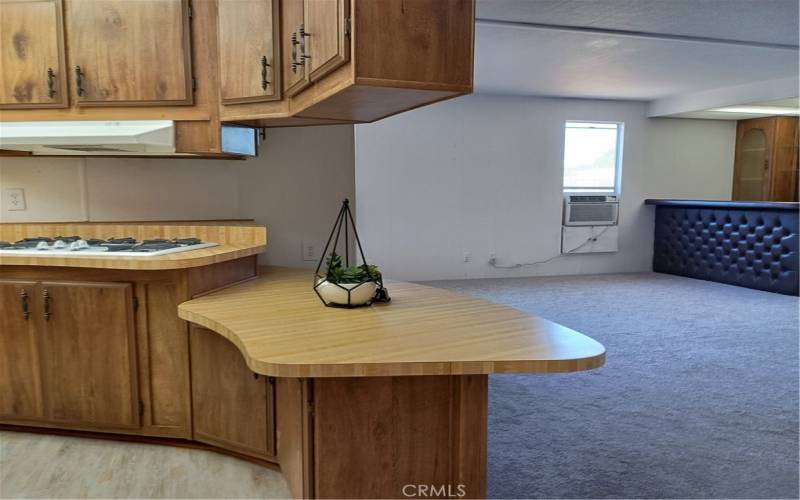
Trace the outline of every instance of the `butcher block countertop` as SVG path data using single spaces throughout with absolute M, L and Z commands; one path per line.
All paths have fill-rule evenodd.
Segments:
M 178 313 L 181 318 L 216 332 L 233 342 L 242 353 L 250 370 L 265 375 L 279 377 L 336 377 L 570 372 L 593 369 L 605 364 L 605 348 L 598 342 L 578 332 L 544 319 L 492 302 L 437 288 L 402 282 L 388 282 L 386 286 L 392 298 L 391 303 L 353 309 L 324 307 L 312 289 L 312 272 L 306 269 L 263 267 L 258 278 L 179 304 Z
M 76 235 L 87 238 L 133 237 L 137 239 L 198 237 L 207 242 L 219 242 L 219 246 L 149 257 L 128 257 L 116 253 L 100 256 L 81 256 L 77 252 L 75 256 L 57 257 L 53 256 L 7 255 L 0 256 L 0 265 L 76 267 L 89 268 L 138 270 L 166 270 L 205 266 L 261 253 L 266 247 L 266 228 L 249 221 L 194 221 L 190 222 L 156 222 L 62 223 L 0 224 L 0 241 L 16 241 L 28 237 L 48 237 Z

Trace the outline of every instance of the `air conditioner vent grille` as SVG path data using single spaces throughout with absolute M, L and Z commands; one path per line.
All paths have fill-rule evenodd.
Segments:
M 613 220 L 615 217 L 615 206 L 611 204 L 598 204 L 583 203 L 579 204 L 573 204 L 570 211 L 570 217 L 569 222 L 583 222 L 604 221 Z
M 608 197 L 604 195 L 571 195 L 569 201 L 571 203 L 601 203 L 606 202 Z
M 564 225 L 569 226 L 592 226 L 615 225 L 618 221 L 619 198 L 616 195 L 612 196 L 580 196 L 570 195 L 565 197 Z

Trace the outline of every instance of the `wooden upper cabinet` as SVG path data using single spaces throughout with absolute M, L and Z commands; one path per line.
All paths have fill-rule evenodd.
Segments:
M 258 102 L 281 99 L 281 74 L 280 53 L 278 40 L 280 31 L 278 5 L 278 0 L 219 0 L 218 15 L 221 93 L 222 103 Z
M 37 309 L 36 290 L 36 283 L 31 281 L 4 281 L 0 282 L 0 348 L 0 420 L 16 420 L 39 419 L 42 413 L 41 386 L 39 372 L 39 360 L 36 346 L 37 342 L 36 319 L 33 312 Z
M 354 50 L 354 57 L 358 62 L 358 78 L 360 82 L 374 84 L 402 81 L 430 88 L 456 88 L 471 89 L 473 73 L 474 0 L 416 0 L 411 2 L 356 0 L 357 12 L 354 21 L 358 42 Z
M 305 24 L 304 28 L 306 65 L 308 65 L 309 77 L 312 82 L 321 78 L 342 65 L 348 61 L 350 53 L 349 34 L 349 0 L 305 0 Z M 385 50 L 392 50 L 391 46 L 386 46 Z
M 312 82 L 320 79 L 349 60 L 349 0 L 281 0 L 281 31 L 283 51 L 284 91 L 288 96 L 294 95 L 305 88 Z
M 192 85 L 189 14 L 188 0 L 74 0 L 66 3 L 67 37 L 73 94 L 78 106 L 140 105 L 155 106 L 193 104 Z
M 304 25 L 304 0 L 281 0 L 281 38 L 283 81 L 283 88 L 286 95 L 291 96 L 308 86 L 309 82 L 307 67 L 302 57 L 301 49 L 305 49 L 305 42 L 301 44 L 300 30 Z
M 738 121 L 733 183 L 733 199 L 740 201 L 798 201 L 798 117 L 766 117 Z
M 42 282 L 38 292 L 41 305 L 36 311 L 40 318 L 40 349 L 45 420 L 82 427 L 126 429 L 140 427 L 139 395 L 137 379 L 136 344 L 133 316 L 132 285 L 122 283 Z
M 61 0 L 0 0 L 0 84 L 0 108 L 59 108 L 67 106 L 62 19 L 62 7 Z

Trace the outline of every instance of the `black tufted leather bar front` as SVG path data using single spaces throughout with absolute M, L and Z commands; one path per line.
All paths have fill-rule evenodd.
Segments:
M 657 205 L 656 210 L 653 271 L 725 283 L 762 290 L 792 295 L 799 295 L 798 252 L 798 210 L 751 206 L 745 208 L 725 207 L 719 202 L 709 206 L 672 206 L 667 204 L 651 203 Z

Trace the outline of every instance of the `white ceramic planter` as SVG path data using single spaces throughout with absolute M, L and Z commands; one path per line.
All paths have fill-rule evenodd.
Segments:
M 350 290 L 350 305 L 362 305 L 367 303 L 374 297 L 377 287 L 376 282 L 366 282 L 362 284 L 353 283 L 351 284 L 333 284 L 322 278 L 316 288 L 317 291 L 326 303 L 332 303 L 340 305 L 348 305 L 348 293 L 345 289 Z

